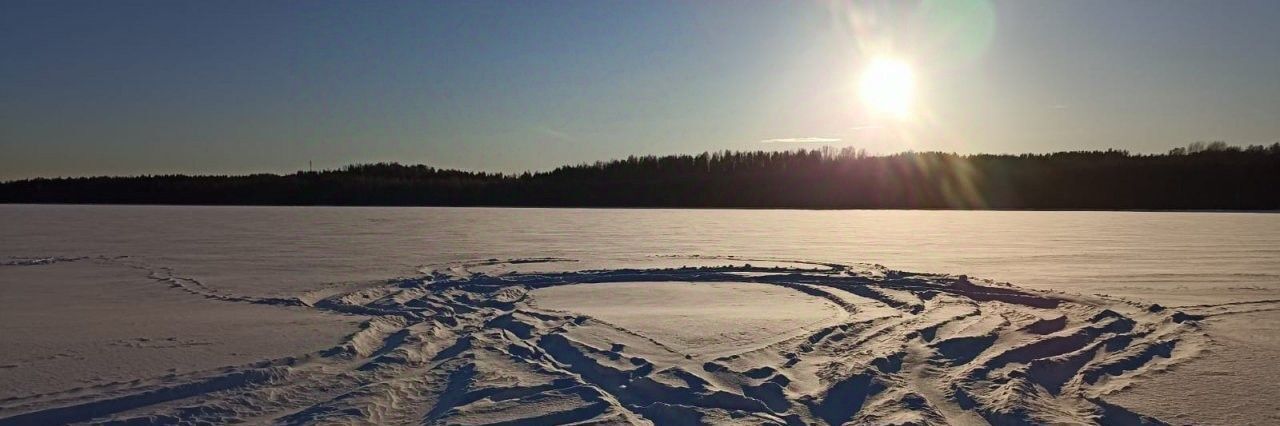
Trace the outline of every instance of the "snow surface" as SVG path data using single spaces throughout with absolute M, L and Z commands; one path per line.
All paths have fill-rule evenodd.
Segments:
M 112 419 L 172 421 L 483 423 L 503 421 L 716 422 L 1050 422 L 1272 424 L 1280 420 L 1276 392 L 1280 293 L 1280 216 L 1273 214 L 1065 212 L 565 210 L 519 209 L 16 206 L 0 206 L 0 425 Z
M 0 267 L 0 337 L 0 400 L 73 388 L 129 381 L 184 371 L 196 371 L 293 355 L 299 352 L 327 348 L 359 324 L 359 318 L 328 315 L 298 308 L 291 309 L 244 303 L 213 303 L 148 279 L 148 273 L 121 263 L 85 260 L 19 267 Z
M 543 309 L 586 315 L 658 341 L 663 347 L 671 348 L 694 358 L 709 357 L 754 346 L 764 347 L 777 341 L 814 331 L 841 322 L 846 312 L 833 302 L 782 287 L 743 283 L 624 282 L 605 285 L 580 284 L 551 287 L 533 291 L 531 305 Z

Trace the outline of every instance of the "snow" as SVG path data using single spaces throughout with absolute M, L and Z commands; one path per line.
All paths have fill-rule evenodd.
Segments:
M 658 341 L 668 347 L 695 358 L 756 346 L 762 347 L 780 340 L 814 331 L 842 320 L 847 314 L 834 303 L 786 288 L 745 283 L 626 282 L 603 285 L 569 285 L 544 288 L 531 292 L 531 305 L 538 308 L 586 315 Z
M 117 263 L 86 260 L 43 265 L 0 268 L 0 333 L 4 342 L 0 347 L 0 399 L 57 391 L 78 386 L 110 384 L 180 372 L 191 372 L 256 362 L 326 348 L 345 336 L 360 322 L 358 318 L 324 314 L 302 309 L 238 303 L 214 303 L 148 280 L 146 272 Z
M 1270 396 L 1280 373 L 1269 361 L 1280 351 L 1280 215 L 1268 214 L 1096 212 L 814 211 L 65 206 L 0 205 L 0 399 L 0 424 L 100 419 L 312 422 L 461 423 L 507 420 L 641 422 L 700 419 L 704 422 L 752 421 L 959 422 L 1016 420 L 1042 422 L 1134 422 L 1149 416 L 1173 423 L 1274 423 L 1280 407 Z

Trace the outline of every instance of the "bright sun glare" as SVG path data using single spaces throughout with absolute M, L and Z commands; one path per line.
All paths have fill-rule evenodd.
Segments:
M 896 118 L 905 118 L 909 114 L 914 94 L 915 86 L 914 74 L 908 64 L 900 60 L 888 58 L 876 58 L 863 71 L 860 77 L 858 87 L 859 96 L 865 105 L 876 112 L 890 115 Z

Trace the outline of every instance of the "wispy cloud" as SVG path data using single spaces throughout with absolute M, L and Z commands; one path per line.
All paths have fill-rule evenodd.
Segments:
M 1064 104 L 1054 104 L 1049 106 L 1049 109 L 1053 109 L 1057 110 L 1066 109 L 1068 108 L 1068 105 Z
M 767 139 L 760 141 L 763 143 L 811 143 L 834 142 L 839 142 L 843 139 L 835 138 L 811 137 L 800 137 L 798 138 L 783 138 Z
M 862 125 L 858 126 L 853 126 L 848 129 L 854 131 L 873 130 L 882 128 L 881 126 L 875 125 Z
M 562 131 L 553 128 L 547 127 L 539 127 L 535 129 L 537 133 L 549 138 L 561 140 L 565 140 L 572 139 L 570 135 Z

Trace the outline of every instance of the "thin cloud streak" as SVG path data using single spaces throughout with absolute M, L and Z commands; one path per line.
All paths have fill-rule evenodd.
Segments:
M 843 139 L 835 138 L 811 137 L 802 137 L 798 138 L 779 138 L 762 140 L 761 143 L 811 143 L 834 142 L 839 142 Z

